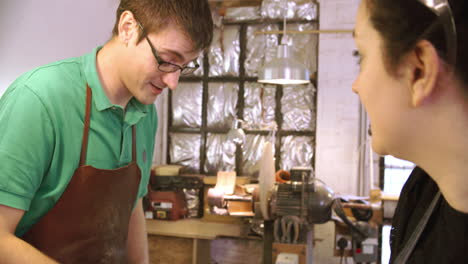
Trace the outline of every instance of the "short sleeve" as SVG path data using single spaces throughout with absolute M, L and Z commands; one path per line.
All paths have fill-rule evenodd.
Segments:
M 39 187 L 45 174 L 47 173 L 52 157 L 54 146 L 54 131 L 51 120 L 46 108 L 39 97 L 30 89 L 25 86 L 17 86 L 9 88 L 0 100 L 0 204 L 24 210 L 28 210 L 32 199 Z

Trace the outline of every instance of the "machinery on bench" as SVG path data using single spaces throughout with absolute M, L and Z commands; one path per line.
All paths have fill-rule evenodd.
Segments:
M 321 224 L 333 220 L 335 224 L 335 245 L 334 255 L 340 257 L 353 257 L 356 262 L 375 262 L 377 258 L 377 227 L 369 224 L 373 211 L 369 204 L 355 202 L 335 197 L 334 192 L 321 181 L 314 177 L 312 168 L 296 167 L 287 171 L 281 170 L 275 173 L 271 144 L 267 143 L 264 148 L 264 152 L 259 164 L 259 171 L 258 184 L 252 184 L 236 185 L 236 176 L 234 172 L 218 172 L 216 187 L 208 189 L 207 196 L 208 204 L 213 214 L 225 214 L 236 217 L 247 217 L 251 223 L 266 223 L 263 235 L 269 234 L 272 239 L 268 239 L 271 246 L 266 252 L 272 251 L 271 258 L 278 264 L 303 264 L 312 262 L 311 249 L 312 245 L 311 230 L 314 224 Z M 147 213 L 151 213 L 150 219 L 173 220 L 190 217 L 200 217 L 202 213 L 202 191 L 204 187 L 203 180 L 200 175 L 179 175 L 181 166 L 171 166 L 153 167 L 150 187 L 147 199 Z M 259 233 L 263 232 L 260 228 L 252 227 Z M 353 215 L 356 220 L 350 220 L 349 215 Z
M 276 264 L 312 263 L 312 256 L 308 254 L 308 234 L 314 224 L 319 224 L 334 220 L 340 231 L 335 237 L 336 241 L 336 255 L 343 257 L 352 255 L 356 263 L 369 263 L 377 261 L 378 238 L 377 227 L 371 226 L 368 222 L 372 216 L 372 211 L 370 205 L 345 201 L 341 198 L 336 198 L 332 190 L 321 181 L 315 178 L 311 168 L 295 167 L 288 172 L 283 170 L 276 172 L 276 183 L 265 181 L 260 176 L 258 185 L 248 185 L 244 188 L 237 187 L 237 193 L 227 194 L 215 187 L 208 190 L 208 203 L 214 211 L 224 210 L 234 216 L 252 217 L 258 219 L 262 219 L 273 223 L 273 259 Z M 354 218 L 365 221 L 351 220 L 344 211 L 349 211 L 351 206 L 353 212 L 360 212 L 359 216 Z M 244 204 L 243 210 L 231 210 L 232 205 L 239 208 L 239 203 Z

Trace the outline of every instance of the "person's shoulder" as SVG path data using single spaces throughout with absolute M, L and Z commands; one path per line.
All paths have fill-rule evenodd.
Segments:
M 416 166 L 411 173 L 408 178 L 408 179 L 404 185 L 401 193 L 405 193 L 412 192 L 412 193 L 416 192 L 418 193 L 427 188 L 432 188 L 436 185 L 434 181 L 432 179 L 421 167 L 417 166 Z
M 467 232 L 468 230 L 468 213 L 462 212 L 454 208 L 443 198 L 442 201 L 442 209 L 446 214 L 446 219 L 455 220 L 462 220 L 462 222 L 466 228 Z
M 20 78 L 23 82 L 26 85 L 33 89 L 42 85 L 52 86 L 62 85 L 65 83 L 72 81 L 77 81 L 77 79 L 81 79 L 81 61 L 79 56 L 75 58 L 70 58 L 53 62 L 36 68 L 22 75 Z
M 44 101 L 52 100 L 56 101 L 54 97 L 67 98 L 73 97 L 76 89 L 71 89 L 76 86 L 83 86 L 84 80 L 82 70 L 80 57 L 70 58 L 53 62 L 36 68 L 23 74 L 12 83 L 8 89 L 15 90 L 28 89 Z
M 434 197 L 439 190 L 437 185 L 431 178 L 423 169 L 419 167 L 415 167 L 411 173 L 408 179 L 404 185 L 399 196 L 399 199 L 395 215 L 405 214 L 422 214 Z

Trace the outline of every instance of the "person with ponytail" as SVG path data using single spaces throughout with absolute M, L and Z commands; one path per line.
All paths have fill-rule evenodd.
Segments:
M 352 87 L 368 112 L 372 129 L 372 148 L 379 155 L 390 155 L 413 162 L 417 165 L 402 189 L 392 223 L 390 263 L 468 263 L 468 183 L 468 82 L 468 0 L 362 0 L 357 15 L 354 36 L 360 58 L 360 72 Z

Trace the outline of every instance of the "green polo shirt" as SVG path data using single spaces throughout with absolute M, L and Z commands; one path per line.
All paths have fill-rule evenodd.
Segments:
M 111 104 L 102 87 L 96 70 L 96 55 L 100 46 L 92 52 L 81 57 L 63 60 L 40 67 L 22 75 L 6 90 L 0 101 L 0 204 L 26 211 L 16 230 L 16 235 L 21 236 L 46 213 L 51 209 L 64 191 L 72 176 L 79 165 L 83 130 L 86 92 L 86 82 L 91 87 L 93 95 L 88 149 L 86 163 L 100 169 L 113 169 L 127 165 L 132 160 L 132 125 L 136 124 L 137 136 L 137 163 L 141 170 L 142 175 L 137 198 L 141 198 L 146 194 L 153 154 L 154 143 L 157 126 L 157 115 L 154 105 L 144 105 L 132 98 L 125 111 L 121 106 Z

